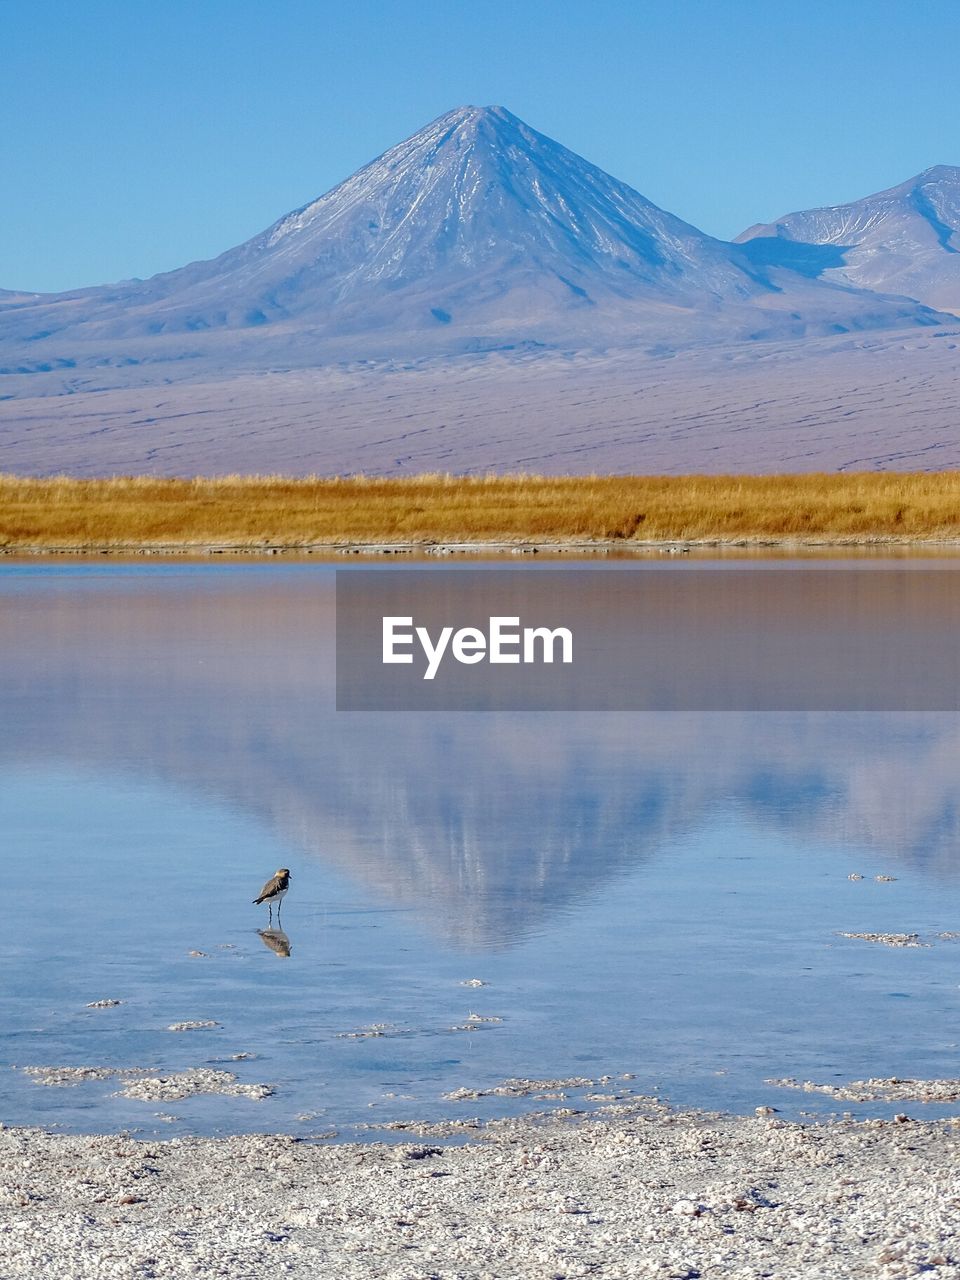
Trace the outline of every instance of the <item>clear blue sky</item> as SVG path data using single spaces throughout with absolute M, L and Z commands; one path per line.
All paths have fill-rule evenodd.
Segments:
M 920 4 L 913 0 L 809 0 L 789 6 L 751 0 L 596 0 L 575 4 L 560 0 L 352 0 L 337 4 L 314 0 L 0 0 L 0 288 L 60 289 L 152 273 L 218 254 L 329 188 L 374 156 L 452 106 L 500 104 L 630 184 L 650 199 L 716 236 L 730 237 L 749 224 L 799 208 L 844 201 L 893 184 L 935 163 L 960 163 L 957 86 L 960 57 L 960 3 Z

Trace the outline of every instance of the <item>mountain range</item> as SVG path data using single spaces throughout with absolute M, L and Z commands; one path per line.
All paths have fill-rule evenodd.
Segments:
M 172 463 L 223 471 L 213 452 L 229 446 L 231 422 L 237 422 L 238 379 L 271 376 L 270 436 L 242 466 L 272 467 L 291 428 L 284 376 L 311 371 L 328 419 L 342 402 L 344 378 L 427 369 L 459 400 L 450 370 L 490 369 L 486 360 L 587 362 L 626 352 L 636 368 L 685 353 L 734 348 L 733 362 L 768 360 L 777 342 L 796 354 L 804 345 L 831 337 L 942 334 L 960 308 L 960 170 L 940 166 L 897 188 L 846 206 L 797 214 L 747 230 L 733 244 L 710 237 L 500 108 L 461 107 L 442 116 L 326 193 L 220 257 L 140 280 L 55 294 L 0 293 L 0 440 L 11 469 L 171 469 L 167 454 L 179 451 L 156 412 L 158 386 L 203 387 L 205 423 L 193 397 L 177 403 L 175 417 L 219 432 L 205 459 Z M 391 449 L 372 458 L 355 448 L 335 457 L 334 470 L 392 470 L 407 463 Z M 295 469 L 330 468 L 320 436 L 299 442 Z M 83 425 L 104 413 L 93 458 L 86 460 Z M 118 406 L 125 436 L 115 436 Z M 131 424 L 142 429 L 129 449 Z M 108 406 L 103 395 L 124 392 Z

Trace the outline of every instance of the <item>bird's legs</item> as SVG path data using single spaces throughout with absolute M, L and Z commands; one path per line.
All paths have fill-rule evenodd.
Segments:
M 268 903 L 269 917 L 269 923 L 268 927 L 272 927 L 272 903 Z M 279 917 L 279 908 L 278 910 L 278 919 Z

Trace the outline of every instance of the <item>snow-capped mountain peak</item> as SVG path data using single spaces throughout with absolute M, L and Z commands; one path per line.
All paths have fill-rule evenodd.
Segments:
M 710 279 L 690 283 L 711 290 L 745 286 L 746 278 L 725 247 L 660 209 L 625 185 L 528 126 L 504 108 L 466 106 L 447 113 L 367 165 L 331 191 L 284 218 L 240 252 L 264 253 L 282 247 L 289 254 L 302 245 L 309 254 L 320 240 L 324 253 L 314 261 L 319 274 L 337 275 L 337 294 L 343 298 L 361 284 L 414 281 L 441 270 L 476 271 L 494 266 L 551 271 L 562 276 L 592 271 L 612 277 L 605 283 L 627 288 L 665 275 L 675 286 L 686 272 L 706 270 Z M 584 287 L 589 294 L 590 281 L 578 280 L 572 292 Z

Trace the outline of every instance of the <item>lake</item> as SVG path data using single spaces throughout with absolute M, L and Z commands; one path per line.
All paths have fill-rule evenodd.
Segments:
M 960 1070 L 960 716 L 951 712 L 336 712 L 334 571 L 330 563 L 9 561 L 0 565 L 0 829 L 6 856 L 5 927 L 0 935 L 0 1121 L 79 1130 L 196 1133 L 264 1131 L 384 1137 L 377 1124 L 599 1105 L 652 1092 L 673 1103 L 748 1112 L 767 1104 L 786 1114 L 888 1114 L 901 1107 L 850 1104 L 765 1083 L 784 1076 L 830 1084 L 872 1077 L 956 1077 Z M 214 1093 L 164 1101 L 123 1096 L 127 1072 L 173 1073 L 208 1067 L 273 1090 L 263 1100 Z M 267 933 L 267 910 L 250 902 L 277 867 L 293 872 L 279 933 Z M 25 1067 L 95 1067 L 118 1072 L 55 1088 Z M 915 934 L 922 946 L 889 947 L 842 933 Z M 513 1077 L 545 1082 L 516 1098 L 487 1092 Z M 940 557 L 946 591 L 960 590 L 960 559 Z M 640 574 L 645 566 L 597 564 L 592 571 Z M 924 572 L 930 560 L 891 560 L 904 573 Z M 704 627 L 701 677 L 710 670 L 710 625 Z M 877 631 L 902 625 L 892 602 Z

